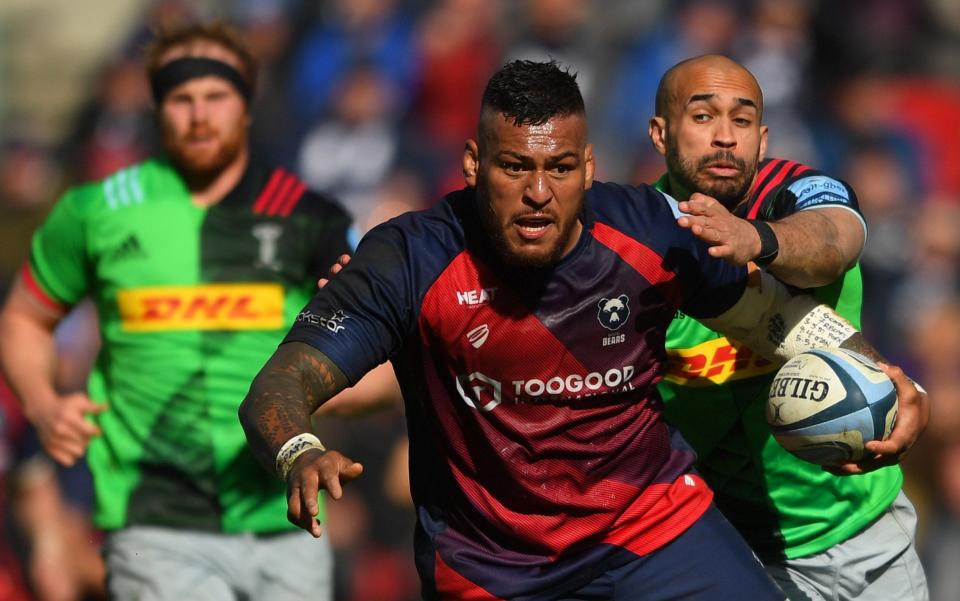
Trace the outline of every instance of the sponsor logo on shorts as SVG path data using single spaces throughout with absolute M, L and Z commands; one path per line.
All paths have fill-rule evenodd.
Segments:
M 675 383 L 690 386 L 706 386 L 750 378 L 775 372 L 778 366 L 743 345 L 724 338 L 718 338 L 687 349 L 668 349 L 668 366 L 665 380 Z
M 229 283 L 188 286 L 149 287 L 120 290 L 117 297 L 123 331 L 132 332 L 151 332 L 181 330 L 267 330 L 278 329 L 284 327 L 283 310 L 283 289 L 281 285 L 272 283 Z

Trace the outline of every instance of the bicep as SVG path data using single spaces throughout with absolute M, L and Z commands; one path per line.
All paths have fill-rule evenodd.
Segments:
M 3 327 L 5 331 L 12 327 L 32 327 L 52 333 L 64 314 L 62 310 L 56 309 L 46 304 L 33 293 L 22 277 L 16 279 L 3 308 L 2 315 Z

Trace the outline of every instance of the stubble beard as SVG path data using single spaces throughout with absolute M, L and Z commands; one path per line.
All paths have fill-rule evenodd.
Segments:
M 685 160 L 680 156 L 678 148 L 674 145 L 667 145 L 666 159 L 668 172 L 683 188 L 691 193 L 698 192 L 712 197 L 731 210 L 744 200 L 748 192 L 757 168 L 757 159 L 750 163 L 734 156 L 732 152 L 722 151 L 693 160 Z M 740 172 L 739 177 L 716 180 L 709 180 L 699 174 L 708 164 L 715 161 L 723 161 L 735 164 Z
M 507 228 L 512 227 L 512 223 L 502 223 L 499 216 L 495 213 L 488 196 L 483 190 L 477 190 L 479 213 L 483 228 L 498 259 L 506 266 L 517 271 L 527 273 L 541 273 L 549 271 L 560 261 L 567 246 L 575 224 L 575 219 L 563 225 L 552 248 L 544 253 L 531 254 L 514 252 L 507 236 Z
M 232 135 L 226 138 L 217 132 L 209 132 L 215 136 L 220 143 L 214 153 L 193 153 L 186 148 L 186 144 L 169 131 L 164 138 L 164 146 L 170 160 L 187 181 L 194 185 L 202 186 L 213 181 L 229 166 L 239 157 L 243 150 L 246 142 L 242 134 Z M 187 136 L 196 135 L 196 132 L 190 132 Z

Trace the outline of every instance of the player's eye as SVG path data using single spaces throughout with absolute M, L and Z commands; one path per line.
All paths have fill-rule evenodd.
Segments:
M 519 173 L 523 171 L 523 164 L 516 162 L 512 162 L 502 161 L 501 164 L 502 168 L 509 173 Z
M 693 119 L 695 122 L 702 123 L 709 121 L 712 117 L 708 114 L 704 113 L 694 114 Z

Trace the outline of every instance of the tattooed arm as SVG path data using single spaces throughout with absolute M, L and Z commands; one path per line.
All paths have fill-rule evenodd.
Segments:
M 255 378 L 247 395 L 240 407 L 239 416 L 249 444 L 260 461 L 270 470 L 276 469 L 278 452 L 293 438 L 311 432 L 310 415 L 323 403 L 348 386 L 347 378 L 326 356 L 307 344 L 292 342 L 281 345 Z M 315 517 L 319 511 L 317 497 L 320 489 L 326 489 L 333 499 L 342 497 L 342 484 L 360 476 L 363 467 L 335 450 L 327 450 L 318 444 L 295 456 L 286 476 L 288 491 L 288 520 L 317 537 L 321 535 L 321 527 Z

